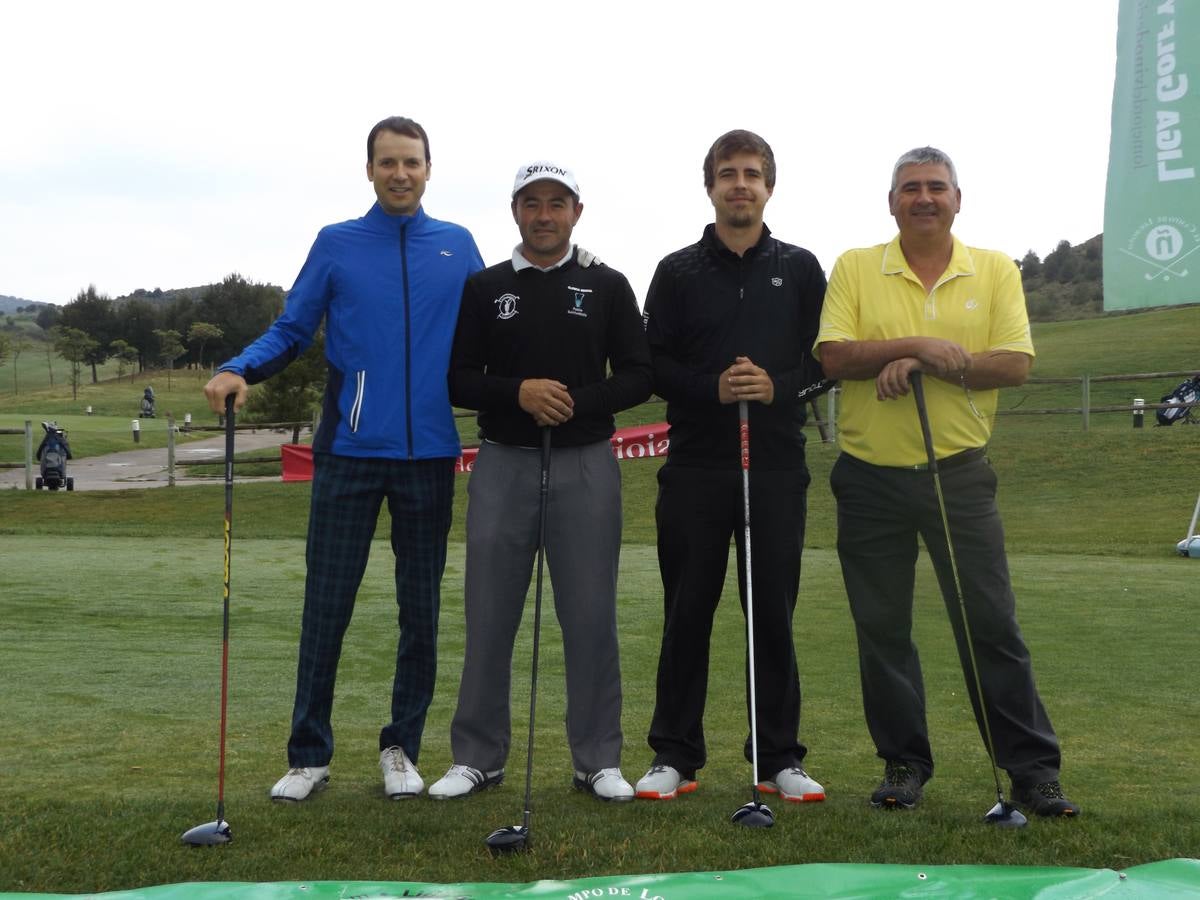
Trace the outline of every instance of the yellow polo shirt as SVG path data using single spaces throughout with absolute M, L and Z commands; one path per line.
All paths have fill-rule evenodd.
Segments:
M 904 258 L 898 234 L 890 243 L 848 251 L 838 258 L 830 277 L 816 343 L 855 340 L 884 340 L 924 335 L 954 341 L 973 353 L 994 350 L 1018 351 L 1034 356 L 1020 275 L 1014 261 L 1000 252 L 967 247 L 954 237 L 951 263 L 929 293 Z M 842 381 L 838 420 L 839 441 L 842 451 L 872 464 L 890 466 L 913 466 L 928 461 L 912 393 L 898 400 L 877 400 L 874 380 Z M 982 418 L 974 413 L 963 388 L 929 376 L 924 381 L 927 410 L 937 459 L 986 444 L 991 434 L 999 390 L 971 391 L 971 397 Z

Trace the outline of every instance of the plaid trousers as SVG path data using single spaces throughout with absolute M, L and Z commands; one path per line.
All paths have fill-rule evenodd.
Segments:
M 454 459 L 401 460 L 351 457 L 316 452 L 306 554 L 307 572 L 291 736 L 287 747 L 290 767 L 328 766 L 334 750 L 331 716 L 336 675 L 344 635 L 351 619 L 357 591 L 363 577 L 381 505 L 386 497 L 391 518 L 391 543 L 394 554 L 399 630 L 390 722 L 381 729 L 379 747 L 401 746 L 412 761 L 417 762 L 422 734 L 436 679 L 436 651 L 441 579 L 444 571 L 454 489 Z

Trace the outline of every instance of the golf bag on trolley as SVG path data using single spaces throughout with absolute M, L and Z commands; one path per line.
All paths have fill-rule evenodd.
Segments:
M 36 456 L 40 464 L 40 475 L 36 479 L 36 489 L 40 490 L 44 487 L 50 490 L 57 490 L 64 486 L 68 491 L 72 491 L 74 486 L 73 479 L 66 475 L 66 461 L 73 458 L 66 438 L 65 431 L 54 422 L 42 422 L 45 435 L 37 450 Z
M 1197 375 L 1180 384 L 1170 393 L 1161 398 L 1160 403 L 1177 403 L 1189 405 L 1160 409 L 1156 411 L 1157 424 L 1165 426 L 1179 422 L 1198 424 L 1200 420 L 1193 416 L 1193 408 L 1200 403 L 1200 375 Z
M 141 403 L 140 418 L 151 418 L 155 417 L 155 396 L 152 386 L 147 386 L 144 391 Z

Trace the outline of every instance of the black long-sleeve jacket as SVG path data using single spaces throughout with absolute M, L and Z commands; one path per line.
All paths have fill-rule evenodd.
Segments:
M 450 362 L 449 387 L 452 404 L 477 411 L 481 437 L 503 444 L 534 447 L 540 445 L 539 426 L 518 404 L 519 385 L 525 378 L 552 378 L 566 385 L 574 403 L 572 419 L 551 429 L 553 447 L 581 446 L 609 438 L 615 430 L 613 414 L 642 402 L 650 395 L 652 371 L 642 320 L 631 286 L 621 273 L 597 262 L 583 269 L 573 260 L 549 272 L 529 267 L 516 272 L 510 260 L 471 275 L 464 288 Z
M 826 283 L 824 274 L 813 253 L 773 238 L 765 224 L 759 242 L 740 257 L 724 246 L 710 223 L 698 242 L 666 256 L 659 264 L 648 292 L 645 309 L 647 332 L 654 368 L 654 391 L 666 400 L 670 435 L 669 464 L 717 468 L 740 465 L 738 405 L 718 402 L 718 376 L 743 355 L 768 372 L 774 383 L 773 404 L 750 403 L 750 465 L 768 470 L 804 467 L 804 403 L 797 398 L 800 390 L 821 378 L 821 368 L 810 352 L 818 330 Z

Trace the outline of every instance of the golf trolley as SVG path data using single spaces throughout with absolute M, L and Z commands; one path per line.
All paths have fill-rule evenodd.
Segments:
M 66 461 L 72 458 L 65 431 L 52 421 L 41 423 L 46 434 L 38 448 L 36 456 L 40 464 L 40 474 L 36 479 L 36 489 L 40 491 L 44 487 L 52 491 L 64 486 L 67 491 L 74 491 L 74 480 L 66 475 Z
M 155 396 L 152 387 L 147 386 L 144 391 L 140 407 L 140 418 L 155 418 Z

